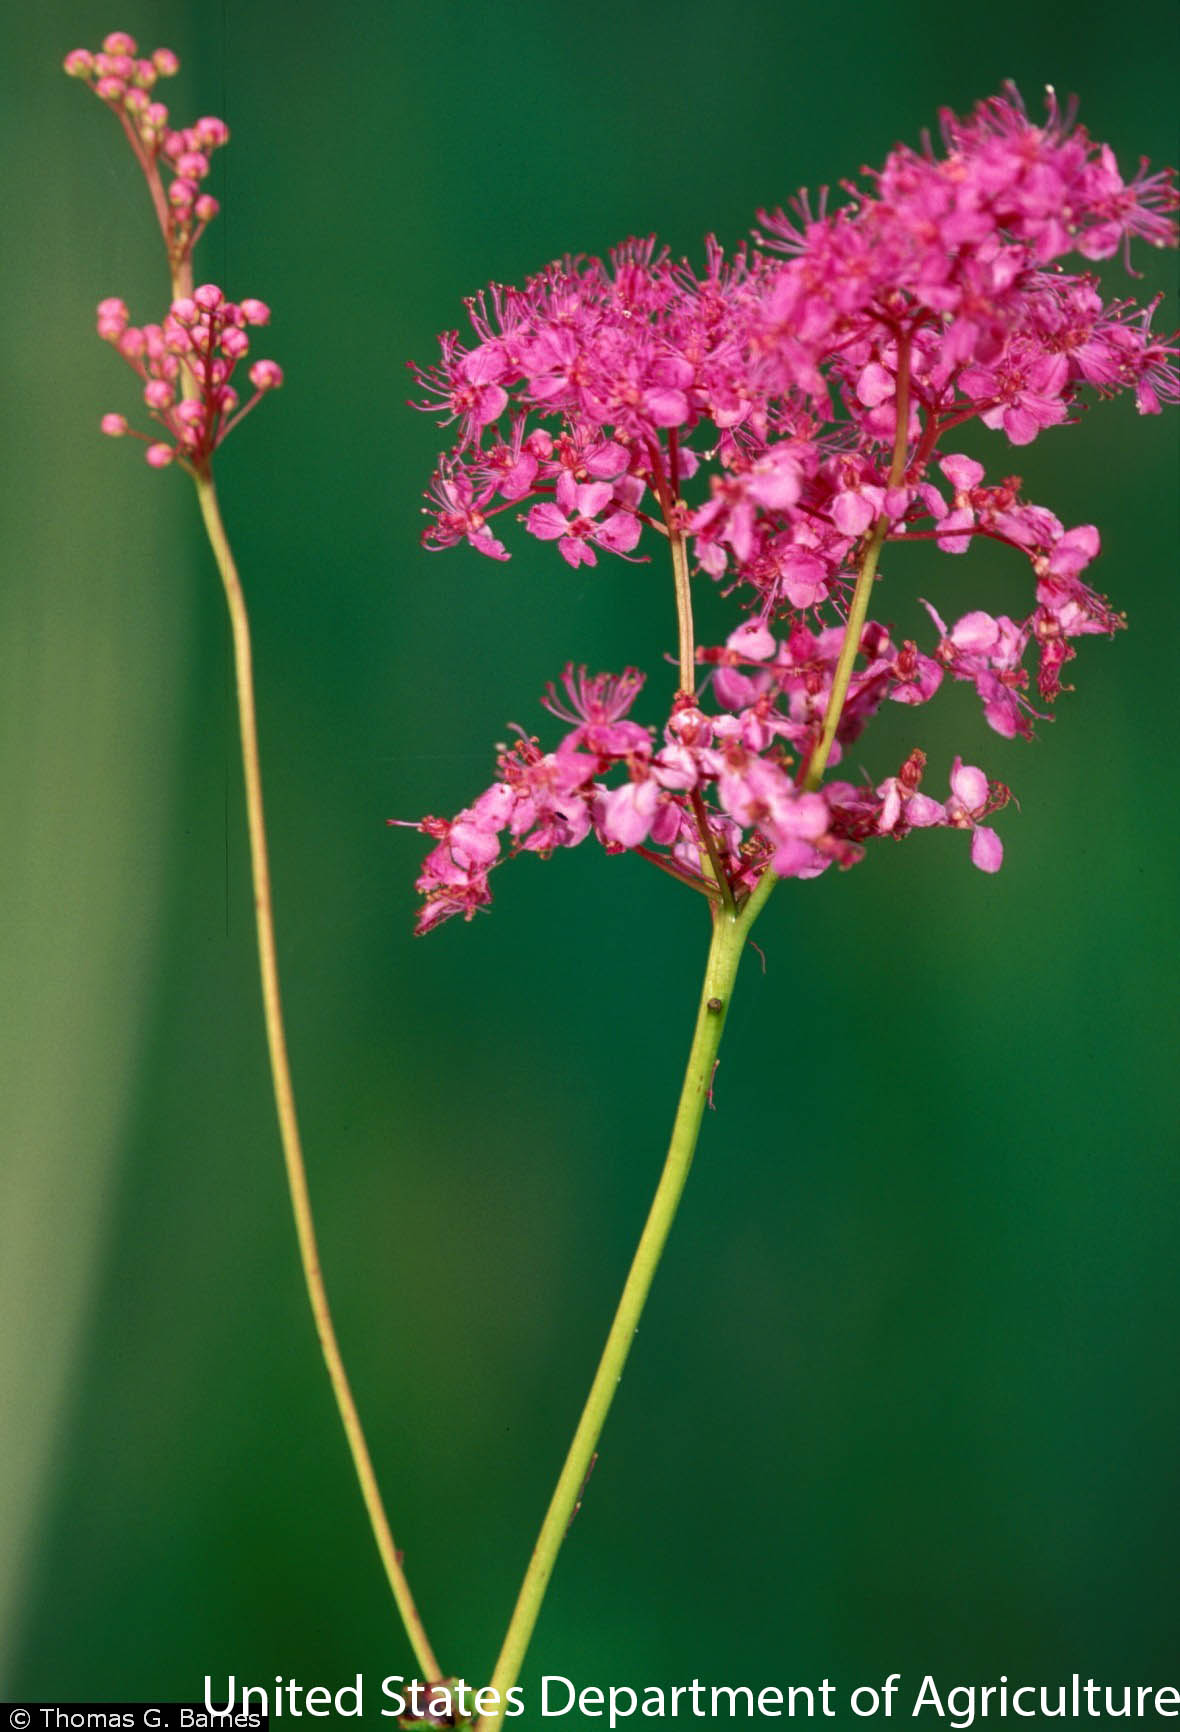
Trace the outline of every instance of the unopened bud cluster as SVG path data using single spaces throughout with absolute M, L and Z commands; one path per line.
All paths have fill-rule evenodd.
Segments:
M 99 51 L 75 48 L 63 60 L 66 73 L 84 80 L 120 120 L 149 181 L 173 266 L 190 258 L 195 243 L 219 209 L 218 200 L 201 187 L 210 171 L 212 153 L 229 141 L 229 130 L 224 120 L 211 116 L 201 117 L 190 126 L 179 129 L 171 125 L 168 107 L 152 95 L 159 78 L 175 76 L 181 63 L 171 49 L 157 48 L 150 57 L 139 56 L 135 39 L 122 31 L 107 34 Z M 160 170 L 172 177 L 165 188 Z
M 180 130 L 169 125 L 168 108 L 150 96 L 157 79 L 175 75 L 180 63 L 171 49 L 159 48 L 148 58 L 139 56 L 135 39 L 122 31 L 107 34 L 99 52 L 76 48 L 64 58 L 65 72 L 86 81 L 120 120 L 148 184 L 168 253 L 174 297 L 161 324 L 134 325 L 122 298 L 108 297 L 97 306 L 97 334 L 115 347 L 143 381 L 143 402 L 158 431 L 153 435 L 134 430 L 123 415 L 112 411 L 101 418 L 101 430 L 110 437 L 132 436 L 145 442 L 148 465 L 159 469 L 175 463 L 195 474 L 202 471 L 221 442 L 266 393 L 283 384 L 282 369 L 271 359 L 256 359 L 247 372 L 253 392 L 243 400 L 232 375 L 249 353 L 248 327 L 269 324 L 270 308 L 259 299 L 230 300 L 215 283 L 192 288 L 192 249 L 218 207 L 216 200 L 199 189 L 209 171 L 211 153 L 229 140 L 225 122 L 209 115 Z M 161 177 L 161 165 L 173 176 L 166 190 Z
M 124 302 L 112 296 L 98 305 L 97 334 L 112 344 L 143 380 L 143 403 L 166 437 L 147 439 L 146 460 L 157 469 L 178 461 L 192 470 L 200 469 L 227 435 L 268 391 L 282 385 L 282 370 L 272 360 L 258 359 L 248 369 L 253 392 L 243 404 L 231 380 L 235 369 L 249 352 L 248 327 L 268 324 L 271 312 L 264 302 L 252 299 L 231 303 L 216 285 L 203 284 L 190 296 L 173 301 L 162 325 L 134 326 Z M 124 416 L 110 412 L 101 419 L 102 432 L 119 437 L 132 432 Z

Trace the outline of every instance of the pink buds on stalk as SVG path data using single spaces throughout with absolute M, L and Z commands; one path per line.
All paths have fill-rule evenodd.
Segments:
M 427 897 L 418 930 L 482 906 L 503 845 L 544 854 L 595 833 L 609 851 L 638 850 L 674 875 L 741 900 L 765 870 L 802 877 L 859 859 L 867 839 L 940 826 L 969 830 L 974 864 L 993 873 L 1003 849 L 984 820 L 1007 800 L 1007 790 L 956 756 L 943 802 L 920 790 L 926 757 L 915 748 L 895 777 L 802 791 L 823 730 L 856 577 L 880 551 L 896 577 L 895 544 L 922 539 L 955 556 L 982 540 L 1011 549 L 1031 566 L 1034 590 L 1020 618 L 939 599 L 933 643 L 895 642 L 883 625 L 866 623 L 827 765 L 834 766 L 884 701 L 923 706 L 949 677 L 975 685 L 987 724 L 1004 738 L 1030 738 L 1037 718 L 1026 660 L 1036 656 L 1036 699 L 1053 702 L 1079 636 L 1114 633 L 1123 620 L 1082 577 L 1101 549 L 1095 525 L 1070 526 L 1022 497 L 1019 477 L 987 481 L 983 463 L 961 452 L 959 429 L 970 422 L 1021 450 L 1076 418 L 1080 405 L 1128 391 L 1144 415 L 1180 399 L 1176 339 L 1151 332 L 1156 306 L 1105 298 L 1092 271 L 1072 275 L 1057 261 L 1074 252 L 1088 263 L 1127 254 L 1133 239 L 1174 246 L 1177 192 L 1169 172 L 1122 177 L 1113 153 L 1060 113 L 1053 95 L 1039 127 L 1011 88 L 964 119 L 942 114 L 943 155 L 898 147 L 845 205 L 762 213 L 754 251 L 708 243 L 701 273 L 648 240 L 625 242 L 605 260 L 568 255 L 517 288 L 495 285 L 467 302 L 471 334 L 444 333 L 436 365 L 416 370 L 424 408 L 457 433 L 427 492 L 427 548 L 467 545 L 499 561 L 510 557 L 497 517 L 556 547 L 568 566 L 595 565 L 600 552 L 643 560 L 642 541 L 680 549 L 691 570 L 741 592 L 748 617 L 719 648 L 697 650 L 702 691 L 678 694 L 660 742 L 575 729 L 549 754 L 529 739 L 499 758 L 497 783 L 453 822 L 421 822 L 436 844 L 418 885 Z
M 282 370 L 271 360 L 255 360 L 248 373 L 255 391 L 243 405 L 230 381 L 236 366 L 249 352 L 246 326 L 269 323 L 270 309 L 258 300 L 231 303 L 215 285 L 208 284 L 173 302 L 162 325 L 132 326 L 124 302 L 111 297 L 98 305 L 97 333 L 116 348 L 143 380 L 143 399 L 150 416 L 168 436 L 148 443 L 145 459 L 156 468 L 176 462 L 193 471 L 204 466 L 216 448 L 265 393 L 282 385 Z M 101 430 L 112 437 L 130 432 L 122 415 L 104 415 Z
M 194 245 L 219 208 L 216 198 L 200 189 L 210 170 L 212 153 L 229 141 L 229 131 L 224 121 L 212 116 L 201 117 L 191 126 L 177 129 L 171 125 L 168 108 L 150 94 L 160 78 L 173 77 L 179 70 L 179 59 L 169 48 L 159 48 L 149 57 L 140 57 L 134 37 L 118 31 L 106 36 L 99 52 L 78 48 L 66 55 L 63 63 L 65 72 L 86 82 L 121 122 L 149 183 L 173 269 L 190 261 Z M 162 175 L 172 176 L 165 187 Z
M 103 300 L 97 308 L 97 335 L 114 346 L 141 377 L 145 407 L 166 438 L 132 435 L 145 441 L 147 463 L 158 469 L 175 462 L 192 471 L 201 469 L 227 435 L 266 393 L 283 384 L 282 369 L 272 360 L 256 360 L 248 370 L 253 393 L 243 405 L 230 377 L 250 350 L 245 327 L 269 324 L 270 308 L 254 297 L 230 303 L 217 285 L 205 284 L 174 299 L 162 325 L 132 326 L 126 304 L 116 296 Z M 119 117 L 149 183 L 167 247 L 174 287 L 191 282 L 191 252 L 217 207 L 216 200 L 198 190 L 210 167 L 210 155 L 229 140 L 225 122 L 207 115 L 185 129 L 170 128 L 166 106 L 148 97 L 158 78 L 176 75 L 180 63 L 170 49 L 157 49 L 149 60 L 138 56 L 137 44 L 126 32 L 109 33 L 98 53 L 78 48 L 65 57 L 66 73 L 84 79 Z M 123 416 L 111 412 L 101 419 L 102 432 L 116 438 L 132 432 Z M 165 192 L 160 176 L 161 165 L 175 176 Z

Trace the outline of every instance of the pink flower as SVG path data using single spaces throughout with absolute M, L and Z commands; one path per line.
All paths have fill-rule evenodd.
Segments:
M 1030 345 L 1023 354 L 1015 352 L 999 367 L 976 367 L 966 369 L 959 377 L 959 387 L 984 405 L 979 416 L 988 428 L 1002 428 L 1015 446 L 1030 444 L 1045 427 L 1062 423 L 1067 418 L 1068 405 L 1062 396 L 1069 382 L 1069 368 L 1065 355 L 1039 353 Z
M 595 805 L 595 820 L 604 838 L 625 847 L 636 847 L 646 840 L 655 818 L 660 796 L 660 786 L 654 778 L 647 776 L 604 791 L 598 795 Z
M 889 778 L 874 791 L 882 804 L 875 818 L 876 831 L 880 834 L 902 836 L 912 828 L 928 828 L 946 823 L 945 809 L 939 802 L 920 792 L 920 786 L 926 763 L 925 753 L 916 749 L 901 767 L 897 776 Z
M 822 838 L 828 827 L 828 807 L 822 794 L 799 792 L 777 764 L 737 747 L 727 751 L 718 782 L 718 794 L 723 807 L 743 828 L 757 827 L 774 846 L 773 868 L 781 877 L 804 874 L 815 862 L 814 844 Z
M 573 568 L 583 563 L 593 566 L 597 563 L 593 543 L 620 554 L 629 553 L 638 543 L 641 531 L 639 520 L 629 511 L 612 510 L 603 522 L 597 520 L 614 500 L 615 488 L 607 482 L 580 484 L 564 469 L 557 479 L 556 501 L 534 505 L 529 512 L 526 528 L 540 539 L 558 539 L 559 551 Z
M 1029 679 L 1022 662 L 1031 635 L 1028 625 L 1018 625 L 1006 615 L 995 617 L 979 609 L 962 617 L 949 631 L 936 610 L 927 603 L 926 607 L 942 636 L 937 656 L 957 680 L 972 680 L 982 701 L 988 724 L 1003 737 L 1032 736 L 1031 720 L 1036 714 L 1024 694 Z
M 488 528 L 483 510 L 493 496 L 493 489 L 489 487 L 477 495 L 469 474 L 442 459 L 427 497 L 434 502 L 433 522 L 423 533 L 423 545 L 432 550 L 449 547 L 464 539 L 478 551 L 490 557 L 505 561 L 509 556 L 507 550 Z
M 1003 863 L 1003 843 L 995 832 L 979 823 L 978 819 L 1006 802 L 1007 792 L 989 783 L 983 771 L 974 766 L 965 766 L 957 755 L 950 775 L 951 795 L 945 806 L 947 820 L 953 827 L 971 829 L 971 860 L 981 870 L 988 873 L 996 873 Z

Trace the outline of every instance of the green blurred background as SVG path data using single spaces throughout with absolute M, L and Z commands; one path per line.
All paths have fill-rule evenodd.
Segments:
M 518 540 L 511 565 L 418 550 L 419 499 L 442 435 L 405 409 L 407 355 L 424 360 L 478 285 L 656 228 L 677 251 L 744 235 L 756 206 L 838 178 L 1014 76 L 1034 106 L 1051 80 L 1127 164 L 1176 159 L 1177 11 L 1161 0 L 1115 17 L 1103 6 L 819 8 L 749 0 L 558 9 L 531 3 L 157 4 L 49 0 L 6 23 L 2 707 L 4 987 L 0 1027 L 0 1688 L 8 1698 L 194 1699 L 205 1675 L 334 1683 L 412 1670 L 365 1526 L 302 1295 L 267 1090 L 223 603 L 188 487 L 96 433 L 100 412 L 134 405 L 133 379 L 92 335 L 93 303 L 118 292 L 141 320 L 163 310 L 165 278 L 144 190 L 111 117 L 57 69 L 63 52 L 120 27 L 181 54 L 173 112 L 225 114 L 235 137 L 215 172 L 226 213 L 206 242 L 201 273 L 274 306 L 266 344 L 289 378 L 220 459 L 219 486 L 253 609 L 265 772 L 289 1032 L 330 1293 L 398 1538 L 443 1664 L 475 1681 L 487 1675 L 661 1160 L 704 956 L 702 908 L 638 862 L 586 850 L 498 873 L 493 915 L 410 941 L 420 839 L 383 821 L 457 809 L 484 785 L 507 722 L 541 723 L 536 697 L 567 660 L 654 666 L 674 640 L 667 585 L 653 566 L 568 573 L 552 549 Z M 836 1683 L 1027 1680 L 1176 1681 L 1177 1362 L 1176 427 L 1119 402 L 1020 456 L 1030 495 L 1104 531 L 1099 581 L 1132 622 L 1119 641 L 1082 644 L 1072 695 L 1034 748 L 988 734 L 969 691 L 887 719 L 861 755 L 878 776 L 920 740 L 939 782 L 956 748 L 1013 784 L 1004 873 L 985 879 L 951 833 L 878 850 L 856 874 L 780 890 L 758 931 L 768 967 L 747 961 L 697 1166 L 588 1493 L 547 1600 L 528 1668 L 595 1682 Z M 949 608 L 1015 605 L 1026 575 L 982 549 L 964 561 L 895 555 L 893 620 L 917 625 L 915 590 Z M 1166 286 L 1175 324 L 1175 259 L 1149 258 L 1143 292 Z

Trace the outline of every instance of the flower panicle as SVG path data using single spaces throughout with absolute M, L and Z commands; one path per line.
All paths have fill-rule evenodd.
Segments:
M 155 93 L 159 80 L 175 76 L 181 63 L 169 48 L 157 48 L 149 57 L 140 54 L 135 38 L 124 32 L 111 32 L 96 52 L 81 47 L 68 52 L 63 61 L 64 72 L 85 82 L 120 121 L 148 182 L 174 274 L 191 264 L 193 250 L 210 221 L 218 214 L 219 202 L 203 185 L 210 173 L 213 154 L 230 140 L 228 125 L 216 116 L 203 116 L 184 128 L 173 125 L 168 108 Z
M 176 463 L 193 472 L 203 469 L 224 438 L 265 395 L 283 384 L 282 369 L 272 360 L 256 359 L 247 371 L 253 393 L 243 402 L 233 383 L 233 372 L 249 353 L 248 327 L 269 324 L 270 308 L 258 299 L 231 302 L 215 284 L 203 284 L 191 295 L 173 300 L 162 324 L 132 325 L 126 304 L 116 296 L 103 300 L 97 310 L 97 333 L 114 347 L 141 379 L 144 405 L 158 429 L 157 437 L 135 432 L 120 413 L 104 414 L 100 430 L 112 437 L 130 435 L 146 441 L 146 461 L 160 469 Z
M 919 788 L 918 757 L 887 783 L 812 785 L 885 700 L 921 705 L 948 679 L 973 684 L 993 732 L 1028 739 L 1059 693 L 1079 636 L 1114 633 L 1124 621 L 1081 575 L 1100 552 L 1096 526 L 1067 526 L 1024 494 L 1022 480 L 963 454 L 960 430 L 974 423 L 1019 451 L 1075 420 L 1082 405 L 1128 392 L 1143 415 L 1180 401 L 1177 335 L 1152 331 L 1159 303 L 1107 296 L 1094 267 L 1139 243 L 1176 245 L 1176 177 L 1142 163 L 1131 177 L 1050 93 L 1039 125 L 1011 86 L 963 118 L 943 112 L 939 146 L 898 147 L 860 182 L 760 214 L 754 245 L 729 254 L 711 237 L 701 272 L 646 237 L 598 258 L 567 254 L 517 287 L 498 284 L 468 300 L 469 333 L 445 332 L 435 364 L 416 368 L 416 403 L 452 433 L 426 496 L 424 546 L 435 551 L 464 543 L 499 562 L 509 558 L 512 519 L 576 570 L 610 553 L 635 562 L 658 535 L 673 554 L 682 668 L 692 665 L 691 579 L 705 577 L 740 595 L 747 618 L 721 649 L 696 652 L 720 710 L 705 717 L 700 692 L 681 694 L 661 747 L 627 720 L 601 721 L 592 746 L 583 719 L 553 754 L 522 742 L 500 766 L 501 782 L 451 826 L 433 829 L 419 930 L 483 906 L 501 847 L 545 853 L 595 834 L 611 851 L 638 850 L 702 889 L 740 901 L 766 868 L 796 877 L 855 862 L 869 839 L 938 825 L 971 830 L 974 864 L 993 872 L 1002 853 L 985 818 L 1004 802 L 983 771 L 956 758 L 949 798 L 937 801 Z M 928 603 L 937 638 L 924 651 L 867 622 L 830 749 L 821 734 L 853 600 L 895 545 L 920 539 L 958 556 L 983 539 L 1004 546 L 1031 566 L 1033 594 L 1022 618 L 962 607 L 949 627 Z M 596 686 L 582 672 L 546 707 L 571 722 Z
M 595 548 L 630 556 L 644 522 L 635 499 L 662 477 L 679 485 L 709 456 L 711 496 L 687 524 L 696 568 L 754 590 L 753 605 L 796 606 L 836 595 L 866 512 L 877 514 L 896 439 L 901 356 L 907 361 L 907 482 L 919 479 L 945 433 L 974 418 L 1020 447 L 1070 420 L 1083 395 L 1132 391 L 1141 413 L 1154 413 L 1178 391 L 1175 339 L 1152 337 L 1149 317 L 1125 301 L 1105 302 L 1092 272 L 1066 273 L 1057 261 L 1073 251 L 1088 264 L 1112 257 L 1136 238 L 1158 246 L 1176 243 L 1176 185 L 1169 170 L 1124 179 L 1108 146 L 1095 144 L 1051 98 L 1045 124 L 1035 127 L 1012 90 L 961 120 L 943 115 L 944 157 L 899 147 L 845 206 L 801 196 L 797 216 L 762 212 L 758 254 L 729 260 L 711 239 L 703 274 L 648 239 L 624 243 L 606 259 L 566 256 L 517 287 L 495 286 L 467 302 L 473 341 L 445 332 L 436 365 L 417 368 L 419 407 L 457 434 L 443 471 L 448 485 L 487 510 L 533 502 L 522 518 L 528 534 L 554 541 L 569 565 L 596 563 Z M 426 545 L 443 548 L 463 539 L 495 558 L 509 556 L 503 539 L 467 532 L 435 487 Z M 612 482 L 600 511 L 582 510 L 572 490 Z M 615 520 L 609 533 L 587 527 L 605 511 Z
M 956 755 L 947 798 L 939 801 L 920 789 L 927 755 L 916 747 L 897 774 L 878 785 L 832 781 L 814 793 L 805 788 L 805 770 L 820 737 L 842 643 L 839 627 L 813 631 L 797 623 L 786 639 L 777 639 L 764 624 L 746 622 L 721 646 L 699 650 L 713 702 L 679 694 L 660 738 L 628 715 L 645 681 L 635 668 L 616 676 L 566 667 L 561 698 L 551 683 L 541 703 L 572 727 L 549 753 L 524 734 L 497 759 L 498 780 L 451 821 L 428 816 L 415 826 L 435 843 L 417 882 L 424 899 L 416 930 L 422 934 L 458 914 L 470 919 L 491 901 L 489 874 L 509 854 L 532 852 L 544 857 L 594 836 L 610 854 L 633 851 L 708 895 L 725 893 L 742 900 L 769 866 L 779 875 L 806 878 L 858 864 L 872 838 L 902 839 L 916 829 L 947 827 L 971 832 L 971 861 L 985 873 L 998 871 L 1004 854 L 999 836 L 982 822 L 1008 802 L 1008 788 Z M 940 635 L 931 655 L 870 621 L 861 635 L 861 666 L 854 674 L 830 759 L 837 764 L 885 700 L 913 707 L 930 701 L 946 676 L 975 683 L 988 722 L 1000 736 L 1030 735 L 1034 716 L 1023 659 L 1030 645 L 1067 644 L 1069 636 L 1116 628 L 1117 622 L 1075 576 L 1060 590 L 1050 589 L 1027 621 L 973 612 L 949 627 L 929 608 Z
M 115 347 L 141 379 L 144 405 L 156 428 L 150 435 L 134 429 L 123 414 L 110 412 L 101 417 L 101 432 L 112 437 L 131 436 L 144 442 L 146 461 L 155 469 L 177 464 L 195 474 L 203 470 L 224 438 L 265 395 L 283 384 L 283 371 L 273 360 L 256 359 L 247 370 L 252 391 L 243 400 L 232 376 L 251 348 L 246 328 L 270 323 L 270 310 L 264 302 L 250 297 L 234 303 L 212 282 L 193 288 L 193 251 L 209 221 L 218 213 L 217 199 L 201 188 L 210 172 L 213 153 L 229 141 L 229 129 L 222 119 L 205 115 L 187 127 L 176 127 L 155 92 L 159 80 L 177 75 L 180 62 L 172 50 L 163 47 L 144 57 L 132 35 L 119 31 L 108 33 L 98 51 L 78 47 L 64 57 L 64 71 L 86 83 L 119 119 L 147 181 L 166 248 L 173 296 L 162 323 L 133 326 L 125 301 L 113 296 L 102 300 L 97 309 L 97 334 Z

